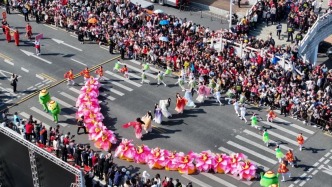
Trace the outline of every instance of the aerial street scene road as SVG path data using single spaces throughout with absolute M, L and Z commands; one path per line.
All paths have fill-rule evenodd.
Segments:
M 320 0 L 132 0 L 1 0 L 0 63 L 0 187 L 7 187 L 332 187 L 332 28 L 332 1 Z

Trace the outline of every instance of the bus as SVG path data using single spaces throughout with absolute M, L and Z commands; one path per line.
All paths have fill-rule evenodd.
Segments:
M 177 7 L 181 7 L 179 6 L 183 4 L 187 4 L 191 1 L 189 0 L 151 0 L 151 2 L 156 3 L 158 3 L 163 6 L 165 5 L 169 5 Z

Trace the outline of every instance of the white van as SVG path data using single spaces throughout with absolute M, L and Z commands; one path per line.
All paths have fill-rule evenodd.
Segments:
M 141 5 L 141 7 L 145 9 L 152 10 L 154 9 L 154 7 L 153 3 L 145 1 L 146 0 L 130 0 L 130 2 L 136 5 Z

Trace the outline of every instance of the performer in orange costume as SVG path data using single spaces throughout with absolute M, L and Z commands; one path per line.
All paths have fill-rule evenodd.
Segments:
M 90 77 L 90 73 L 88 67 L 86 67 L 82 72 L 81 70 L 80 75 L 84 77 L 84 84 Z
M 19 32 L 17 28 L 14 33 L 14 38 L 16 47 L 17 46 L 19 46 Z
M 103 80 L 103 68 L 101 65 L 96 71 L 95 73 L 97 74 L 97 77 L 99 81 L 102 80 Z
M 302 135 L 302 133 L 300 133 L 297 137 L 297 141 L 299 145 L 299 150 L 302 151 L 302 146 L 304 143 L 304 139 Z
M 8 43 L 11 41 L 10 28 L 8 24 L 5 28 L 6 39 Z
M 129 79 L 128 70 L 127 66 L 125 64 L 124 67 L 123 66 L 120 70 L 121 73 L 123 73 L 125 78 Z
M 74 79 L 73 71 L 71 68 L 69 71 L 65 73 L 64 78 L 68 79 L 67 80 L 67 85 L 74 85 L 75 83 L 73 79 Z
M 278 173 L 281 173 L 282 177 L 282 180 L 280 181 L 284 182 L 285 180 L 285 174 L 288 174 L 290 179 L 291 175 L 291 174 L 288 169 L 285 163 L 285 161 L 283 161 L 280 165 L 278 169 Z
M 286 156 L 285 154 L 288 163 L 293 167 L 294 167 L 294 155 L 291 149 L 289 149 L 289 150 L 286 154 Z
M 267 121 L 272 123 L 274 118 L 276 118 L 277 117 L 273 110 L 272 109 L 268 111 L 267 117 Z
M 32 28 L 30 24 L 28 23 L 27 22 L 26 29 L 26 38 L 27 36 L 30 41 L 32 34 Z

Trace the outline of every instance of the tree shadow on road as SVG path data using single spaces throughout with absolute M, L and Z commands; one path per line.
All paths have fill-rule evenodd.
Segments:
M 303 150 L 306 151 L 310 151 L 315 154 L 319 152 L 317 151 L 324 151 L 327 149 L 323 149 L 308 147 L 304 147 Z

